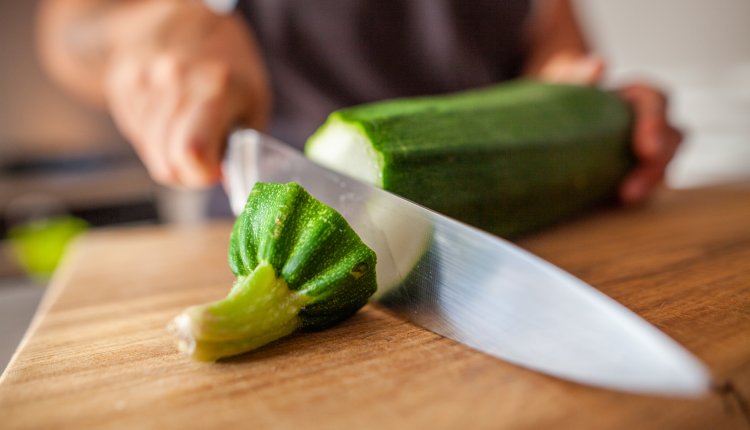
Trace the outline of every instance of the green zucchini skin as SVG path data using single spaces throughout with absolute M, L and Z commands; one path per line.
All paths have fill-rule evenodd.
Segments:
M 268 262 L 276 271 L 277 276 L 285 280 L 290 290 L 306 296 L 309 300 L 299 313 L 303 329 L 315 330 L 330 326 L 348 317 L 364 306 L 377 287 L 375 271 L 377 255 L 366 246 L 339 213 L 314 198 L 298 184 L 257 183 L 251 192 L 245 208 L 236 221 L 230 238 L 229 255 L 230 268 L 236 277 L 248 276 L 261 262 Z
M 333 112 L 326 122 L 306 143 L 306 153 L 313 159 L 336 170 L 340 168 L 317 155 L 321 146 L 339 144 L 333 140 L 327 141 L 329 127 L 344 123 L 359 131 L 375 156 L 379 178 L 376 185 L 449 216 L 502 236 L 516 236 L 550 224 L 611 196 L 633 163 L 630 147 L 632 115 L 629 107 L 614 94 L 593 87 L 553 84 L 522 80 L 480 89 L 447 95 L 386 101 L 352 107 Z

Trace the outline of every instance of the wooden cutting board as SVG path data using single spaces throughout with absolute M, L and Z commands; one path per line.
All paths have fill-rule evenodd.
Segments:
M 164 326 L 186 306 L 224 296 L 232 281 L 225 258 L 230 225 L 225 223 L 189 228 L 155 227 L 97 231 L 78 241 L 54 279 L 25 340 L 0 381 L 0 427 L 7 429 L 150 428 L 388 428 L 579 428 L 666 429 L 746 428 L 749 424 L 747 399 L 750 395 L 750 185 L 689 191 L 662 191 L 646 208 L 605 210 L 521 241 L 521 245 L 584 279 L 644 317 L 688 348 L 709 366 L 718 382 L 715 392 L 700 399 L 673 399 L 627 394 L 581 386 L 532 372 L 484 355 L 398 319 L 372 304 L 348 321 L 328 331 L 291 337 L 242 357 L 218 364 L 196 364 L 179 355 Z

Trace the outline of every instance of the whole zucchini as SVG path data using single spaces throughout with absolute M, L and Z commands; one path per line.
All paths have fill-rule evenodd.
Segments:
M 552 84 L 521 80 L 480 89 L 447 95 L 391 100 L 347 108 L 334 112 L 306 144 L 305 152 L 308 157 L 330 168 L 376 185 L 442 213 L 499 235 L 513 236 L 544 226 L 591 205 L 612 194 L 633 162 L 629 148 L 631 116 L 630 108 L 614 94 L 592 87 Z
M 321 329 L 347 318 L 363 306 L 376 289 L 376 255 L 359 238 L 340 214 L 312 197 L 298 184 L 257 183 L 251 192 L 244 210 L 235 222 L 230 239 L 229 265 L 237 279 L 227 297 L 217 302 L 190 307 L 173 321 L 171 328 L 180 337 L 179 348 L 198 361 L 211 361 L 251 350 L 301 329 Z

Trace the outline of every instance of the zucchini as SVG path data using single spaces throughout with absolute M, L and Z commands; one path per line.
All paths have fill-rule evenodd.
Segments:
M 326 121 L 307 141 L 304 151 L 309 158 L 332 169 L 380 187 L 444 214 L 502 236 L 514 236 L 540 228 L 592 205 L 611 195 L 633 162 L 630 147 L 631 113 L 629 107 L 614 94 L 596 88 L 519 80 L 490 87 L 446 95 L 391 100 L 356 106 L 333 112 Z
M 257 183 L 251 192 L 244 210 L 236 220 L 230 237 L 229 265 L 237 279 L 227 297 L 216 302 L 190 307 L 173 321 L 171 328 L 180 338 L 178 345 L 181 350 L 196 360 L 209 361 L 246 352 L 302 329 L 313 330 L 325 328 L 350 316 L 363 306 L 376 289 L 376 255 L 359 238 L 340 214 L 312 197 L 298 184 Z

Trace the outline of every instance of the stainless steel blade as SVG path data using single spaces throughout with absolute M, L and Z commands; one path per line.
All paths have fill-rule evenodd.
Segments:
M 517 365 L 580 383 L 626 391 L 667 395 L 692 396 L 703 394 L 710 385 L 709 373 L 700 362 L 673 340 L 621 305 L 568 273 L 506 241 L 443 216 L 372 186 L 333 172 L 311 162 L 297 151 L 253 130 L 238 130 L 231 136 L 225 160 L 224 171 L 234 213 L 240 213 L 255 181 L 300 183 L 314 196 L 339 211 L 378 256 L 377 272 L 379 289 L 375 299 L 398 315 L 434 332 Z

